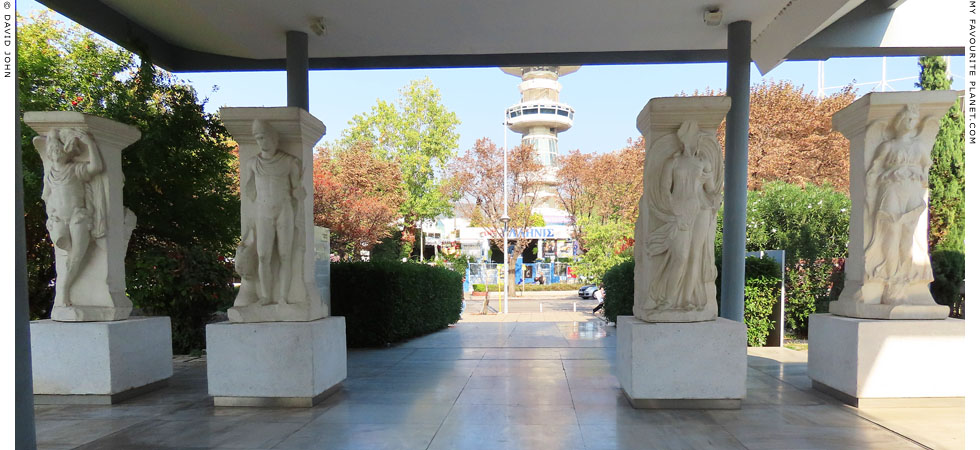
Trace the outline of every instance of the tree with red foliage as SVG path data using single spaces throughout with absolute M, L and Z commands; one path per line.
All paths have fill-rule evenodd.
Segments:
M 559 156 L 556 175 L 558 182 L 556 191 L 560 203 L 571 219 L 572 237 L 578 241 L 581 249 L 583 231 L 583 225 L 596 209 L 597 197 L 593 192 L 594 186 L 600 183 L 602 176 L 593 169 L 597 155 L 590 153 L 584 153 L 576 149 L 571 151 L 566 155 Z
M 574 150 L 559 158 L 557 195 L 563 207 L 572 218 L 573 236 L 584 250 L 584 224 L 602 225 L 613 220 L 631 224 L 635 223 L 638 212 L 639 198 L 642 193 L 643 169 L 645 155 L 644 140 L 640 139 L 628 139 L 626 147 L 618 151 L 599 155 L 586 153 Z
M 314 224 L 331 229 L 331 248 L 341 259 L 348 260 L 356 259 L 362 250 L 370 250 L 382 239 L 390 235 L 395 222 L 399 217 L 399 207 L 406 197 L 401 180 L 401 172 L 397 163 L 383 160 L 373 155 L 371 148 L 365 144 L 359 144 L 349 148 L 331 149 L 324 146 L 318 148 L 314 160 L 313 180 L 314 190 Z
M 494 244 L 504 250 L 504 227 L 500 219 L 504 214 L 505 201 L 511 218 L 508 228 L 517 230 L 517 238 L 510 239 L 511 246 L 509 256 L 508 273 L 513 277 L 516 257 L 522 253 L 530 241 L 525 238 L 527 229 L 534 225 L 535 217 L 532 210 L 542 202 L 538 191 L 543 187 L 539 184 L 543 167 L 535 158 L 533 147 L 522 144 L 508 151 L 508 196 L 504 198 L 503 185 L 503 148 L 495 145 L 487 137 L 477 141 L 464 155 L 453 160 L 449 166 L 450 182 L 456 198 L 462 198 L 461 207 L 466 217 L 470 219 L 473 226 L 483 227 Z M 512 282 L 509 287 L 510 293 L 514 293 L 515 287 Z
M 803 187 L 808 183 L 819 185 L 829 184 L 840 193 L 849 190 L 849 141 L 841 134 L 833 130 L 831 121 L 833 114 L 852 103 L 857 96 L 852 85 L 821 99 L 812 93 L 805 93 L 802 86 L 794 86 L 789 80 L 763 82 L 752 86 L 750 92 L 749 141 L 748 186 L 750 190 L 759 190 L 764 182 L 778 180 Z M 724 150 L 725 124 L 723 120 L 717 131 L 718 140 Z M 691 95 L 725 95 L 725 91 L 708 90 L 701 93 L 696 91 Z

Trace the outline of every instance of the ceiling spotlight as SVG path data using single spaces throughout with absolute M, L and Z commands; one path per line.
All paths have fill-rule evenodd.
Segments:
M 719 7 L 707 7 L 703 13 L 703 19 L 706 25 L 711 26 L 717 26 L 721 24 L 723 15 Z
M 313 33 L 319 36 L 325 35 L 326 28 L 325 17 L 315 17 L 310 20 L 310 28 Z

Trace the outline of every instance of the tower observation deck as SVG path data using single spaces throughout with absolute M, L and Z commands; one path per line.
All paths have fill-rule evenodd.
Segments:
M 556 182 L 557 159 L 558 155 L 557 134 L 567 130 L 573 125 L 574 111 L 569 105 L 559 102 L 559 93 L 562 87 L 557 78 L 578 70 L 580 66 L 527 66 L 525 67 L 505 67 L 501 68 L 505 73 L 521 77 L 522 81 L 519 86 L 521 97 L 521 102 L 507 108 L 505 117 L 510 130 L 522 134 L 522 143 L 527 144 L 534 148 L 537 160 L 545 167 L 541 183 L 547 186 L 553 186 Z

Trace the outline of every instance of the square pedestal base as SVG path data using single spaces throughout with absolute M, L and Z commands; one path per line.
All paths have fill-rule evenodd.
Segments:
M 59 322 L 51 320 L 34 321 L 30 324 L 33 380 L 36 404 L 112 404 L 166 385 L 173 372 L 172 359 L 171 326 L 169 317 L 134 317 L 120 321 L 102 322 Z
M 208 391 L 217 406 L 311 407 L 323 400 L 338 387 L 347 375 L 346 334 L 344 317 L 328 317 L 310 322 L 216 323 L 206 326 Z
M 744 324 L 721 318 L 711 321 L 683 323 L 647 323 L 630 316 L 620 316 L 617 320 L 617 375 L 625 394 L 634 408 L 679 409 L 738 409 L 742 398 L 746 396 L 746 372 L 747 368 L 746 329 Z
M 965 323 L 960 319 L 930 320 L 890 320 L 858 319 L 827 314 L 814 314 L 809 317 L 808 371 L 814 388 L 829 394 L 853 406 L 860 407 L 944 406 L 962 404 L 966 391 L 966 357 L 969 353 L 964 337 Z

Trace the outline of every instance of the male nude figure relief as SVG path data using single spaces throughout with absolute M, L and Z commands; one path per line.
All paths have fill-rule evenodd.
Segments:
M 253 133 L 260 150 L 258 155 L 245 162 L 242 171 L 242 193 L 253 205 L 251 213 L 244 225 L 242 247 L 254 248 L 257 258 L 257 267 L 242 268 L 243 276 L 254 270 L 258 283 L 258 305 L 287 304 L 292 277 L 292 257 L 295 235 L 295 227 L 299 220 L 300 206 L 306 193 L 303 188 L 300 160 L 279 150 L 279 137 L 277 132 L 263 120 L 256 120 L 253 124 Z

